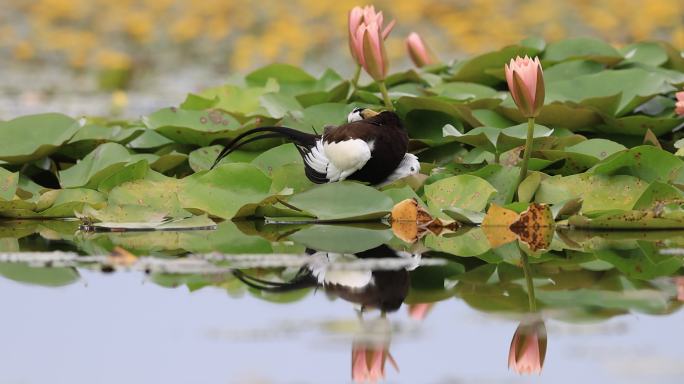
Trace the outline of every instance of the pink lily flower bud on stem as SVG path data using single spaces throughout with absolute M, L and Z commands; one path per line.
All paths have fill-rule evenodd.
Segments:
M 364 32 L 367 26 L 374 23 L 381 31 L 382 40 L 386 39 L 394 27 L 396 21 L 392 20 L 387 26 L 384 26 L 384 17 L 382 12 L 376 12 L 374 6 L 366 6 L 362 8 L 357 6 L 352 9 L 349 13 L 348 22 L 349 45 L 352 56 L 359 65 L 364 66 L 363 40 Z
M 418 33 L 412 32 L 406 40 L 406 44 L 409 55 L 412 61 L 416 67 L 420 68 L 424 66 L 434 64 L 438 62 L 435 57 L 425 43 Z
M 527 55 L 523 58 L 518 57 L 511 59 L 510 63 L 505 65 L 505 73 L 508 86 L 514 101 L 521 113 L 527 118 L 536 117 L 539 113 L 544 103 L 545 92 L 542 67 L 538 58 L 531 59 Z
M 362 35 L 363 47 L 363 61 L 362 66 L 371 77 L 377 81 L 381 81 L 386 78 L 389 68 L 387 56 L 379 26 L 374 21 L 370 24 L 366 25 Z

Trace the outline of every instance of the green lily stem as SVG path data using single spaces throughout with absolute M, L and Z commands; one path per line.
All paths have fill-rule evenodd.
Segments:
M 535 297 L 533 280 L 530 268 L 528 259 L 528 255 L 521 249 L 521 258 L 524 275 L 526 281 L 527 289 L 528 296 L 529 308 L 531 312 L 537 312 L 536 303 L 536 299 Z
M 356 70 L 353 77 L 351 81 L 351 84 L 354 90 L 356 90 L 361 73 L 362 66 L 357 64 Z
M 529 158 L 533 148 L 533 138 L 535 122 L 535 117 L 528 117 L 528 124 L 527 135 L 524 150 L 523 158 L 520 172 L 516 186 L 516 191 L 518 187 L 526 177 L 527 175 Z
M 380 81 L 378 81 L 378 85 L 384 101 L 386 107 L 389 111 L 393 111 L 394 109 L 390 98 L 388 92 L 387 88 L 385 84 L 384 80 Z

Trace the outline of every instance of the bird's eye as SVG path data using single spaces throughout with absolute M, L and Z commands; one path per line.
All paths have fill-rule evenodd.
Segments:
M 413 168 L 412 166 L 410 169 L 411 172 L 414 172 L 415 170 L 414 166 Z

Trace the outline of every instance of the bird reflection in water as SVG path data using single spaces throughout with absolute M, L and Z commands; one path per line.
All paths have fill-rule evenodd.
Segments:
M 270 292 L 286 292 L 307 288 L 324 289 L 327 294 L 335 296 L 354 304 L 357 310 L 358 324 L 352 342 L 352 379 L 356 382 L 375 382 L 385 378 L 385 366 L 388 361 L 398 372 L 398 365 L 389 350 L 392 334 L 392 325 L 386 313 L 395 312 L 400 308 L 408 294 L 410 285 L 410 271 L 419 265 L 420 255 L 396 251 L 386 245 L 382 245 L 365 251 L 354 254 L 346 254 L 310 251 L 312 261 L 300 269 L 293 279 L 287 282 L 267 281 L 250 276 L 239 270 L 233 272 L 236 277 L 250 287 Z M 376 268 L 344 268 L 345 263 L 352 265 L 354 260 L 377 260 Z M 405 261 L 383 267 L 383 261 Z

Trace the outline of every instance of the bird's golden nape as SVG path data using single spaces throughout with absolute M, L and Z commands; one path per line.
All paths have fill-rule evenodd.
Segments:
M 364 118 L 362 119 L 367 119 L 378 115 L 380 113 L 368 108 L 365 108 L 360 111 L 360 115 Z

